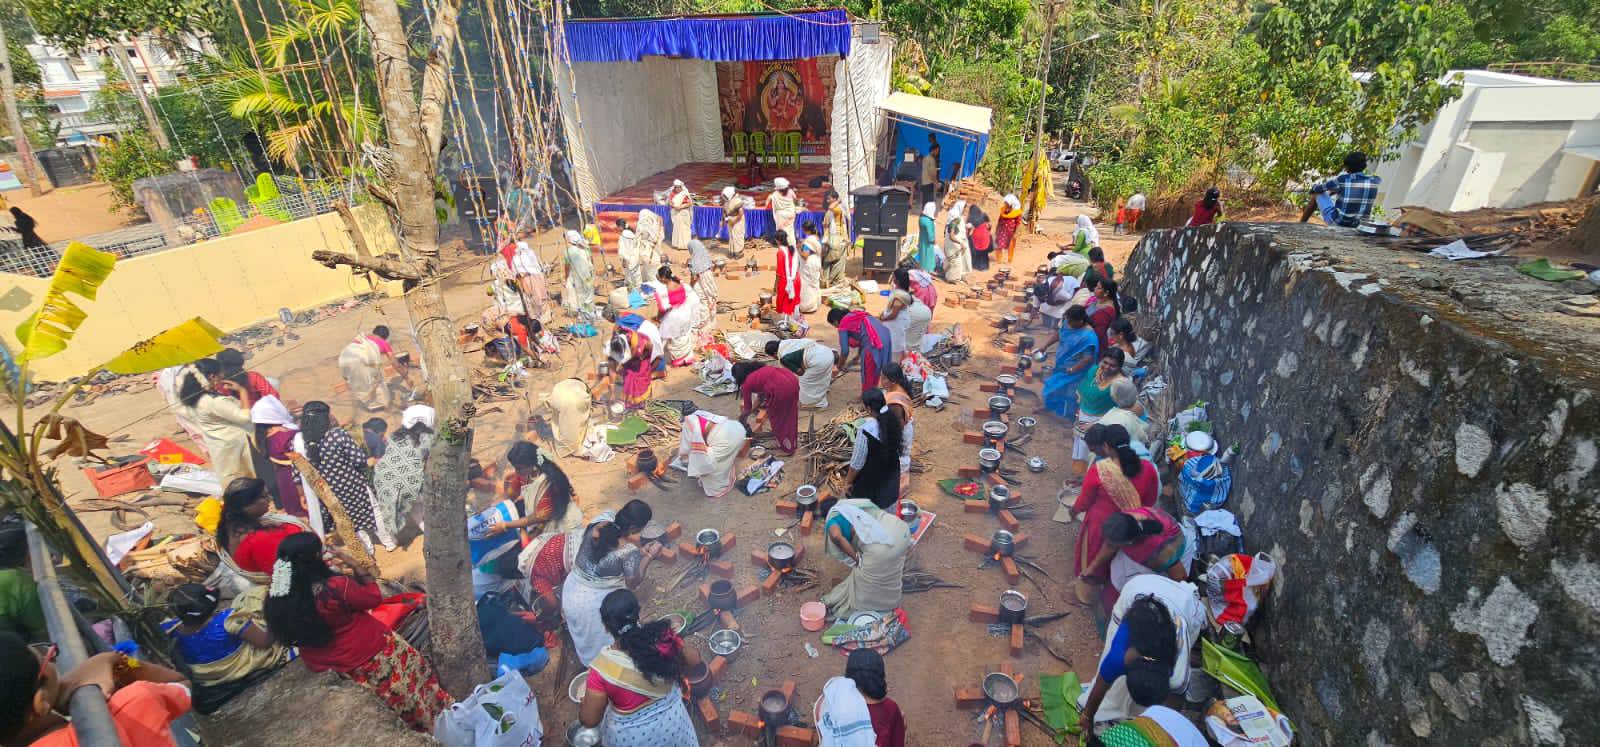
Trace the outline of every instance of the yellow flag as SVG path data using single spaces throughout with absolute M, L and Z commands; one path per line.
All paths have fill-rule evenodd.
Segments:
M 74 295 L 91 300 L 95 299 L 99 288 L 115 267 L 117 255 L 100 251 L 79 242 L 73 242 L 68 246 L 53 275 L 40 308 L 16 329 L 16 335 L 23 348 L 17 357 L 19 362 L 48 357 L 63 351 L 88 315 L 68 295 Z
M 215 354 L 223 349 L 219 339 L 224 333 L 201 318 L 197 317 L 162 332 L 151 338 L 136 344 L 104 365 L 105 370 L 118 374 L 131 374 L 148 372 L 186 363 Z

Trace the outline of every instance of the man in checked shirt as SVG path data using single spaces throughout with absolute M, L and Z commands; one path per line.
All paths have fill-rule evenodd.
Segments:
M 1367 158 L 1366 154 L 1356 151 L 1346 155 L 1343 164 L 1343 173 L 1327 181 L 1315 184 L 1310 189 L 1310 198 L 1305 206 L 1300 221 L 1307 222 L 1314 213 L 1319 211 L 1326 225 L 1354 228 L 1369 217 L 1375 203 L 1378 187 L 1381 182 L 1379 177 L 1365 173 Z

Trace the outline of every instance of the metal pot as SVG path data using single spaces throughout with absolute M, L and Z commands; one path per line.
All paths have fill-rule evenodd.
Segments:
M 1016 369 L 1020 375 L 1030 369 L 1034 361 L 1034 359 L 1028 355 L 1018 355 L 1016 365 Z
M 991 420 L 999 420 L 1011 409 L 1012 401 L 1010 397 L 999 395 L 995 395 L 988 398 L 988 406 Z
M 1002 421 L 996 420 L 991 420 L 983 423 L 981 428 L 985 446 L 998 449 L 999 445 L 1004 442 L 1009 430 L 1009 425 Z
M 805 484 L 797 488 L 795 496 L 795 501 L 798 507 L 797 514 L 802 515 L 809 513 L 813 513 L 816 509 L 818 501 L 818 491 L 815 485 Z
M 640 531 L 640 538 L 642 541 L 649 542 L 661 540 L 665 534 L 665 528 L 657 521 L 651 519 Z
M 796 564 L 796 549 L 791 543 L 780 541 L 775 541 L 769 545 L 767 552 L 770 567 L 775 571 L 782 572 L 792 569 Z
M 603 378 L 609 376 L 611 372 L 611 365 L 609 360 L 602 360 L 597 364 L 596 371 L 598 378 Z
M 996 383 L 999 389 L 999 394 L 1009 397 L 1013 394 L 1018 383 L 1018 377 L 1013 374 L 1001 374 L 996 376 Z
M 752 303 L 747 308 L 747 314 L 750 319 L 755 319 L 759 317 L 761 312 L 761 306 L 757 303 Z
M 985 474 L 995 473 L 998 469 L 1002 453 L 995 449 L 985 447 L 978 451 L 980 471 Z
M 1019 355 L 1024 355 L 1032 349 L 1035 343 L 1034 337 L 1028 335 L 1020 335 L 1017 344 L 1017 351 Z
M 761 306 L 765 307 L 773 304 L 775 297 L 773 293 L 768 291 L 763 291 L 758 294 L 758 301 Z
M 1018 317 L 1014 314 L 1004 314 L 999 321 L 999 328 L 1001 332 L 1007 331 L 1012 327 L 1016 325 L 1018 321 Z
M 778 728 L 787 725 L 790 708 L 790 701 L 781 690 L 769 690 L 762 694 L 758 702 L 758 710 L 760 719 L 765 729 L 775 733 Z
M 736 608 L 737 602 L 737 594 L 731 581 L 719 579 L 711 582 L 707 599 L 708 605 L 712 610 L 732 610 Z
M 1038 422 L 1036 418 L 1032 416 L 1024 416 L 1019 418 L 1016 422 L 1017 427 L 1019 428 L 1020 434 L 1024 435 L 1032 433 Z
M 995 672 L 985 675 L 981 686 L 985 696 L 996 709 L 1007 710 L 1016 706 L 1020 700 L 1021 695 L 1020 688 L 1014 678 L 1004 673 Z
M 1008 508 L 1010 504 L 1011 498 L 1008 485 L 993 485 L 989 491 L 988 498 L 991 510 L 997 513 Z
M 721 555 L 720 533 L 717 529 L 701 529 L 695 536 L 696 547 L 710 559 L 715 559 Z
M 908 524 L 912 524 L 920 513 L 920 508 L 916 502 L 908 499 L 901 501 L 898 510 L 898 515 L 901 520 Z
M 1013 533 L 1007 530 L 1000 529 L 995 531 L 992 536 L 990 548 L 992 552 L 1004 557 L 1009 557 L 1015 552 L 1015 537 Z
M 742 645 L 742 637 L 739 632 L 731 629 L 719 629 L 708 636 L 707 641 L 708 648 L 715 656 L 730 657 L 739 650 Z
M 1027 461 L 1027 468 L 1032 473 L 1043 473 L 1047 468 L 1047 462 L 1042 456 L 1032 456 Z
M 1000 597 L 999 610 L 999 621 L 1004 624 L 1012 625 L 1021 624 L 1025 618 L 1028 604 L 1027 596 L 1017 590 L 1011 589 L 1003 592 Z

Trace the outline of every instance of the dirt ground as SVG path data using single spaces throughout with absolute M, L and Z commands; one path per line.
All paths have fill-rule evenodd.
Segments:
M 906 715 L 913 744 L 963 745 L 977 741 L 982 730 L 970 713 L 953 708 L 953 689 L 974 686 L 1007 657 L 1007 641 L 967 618 L 972 603 L 995 604 L 1006 584 L 999 568 L 978 568 L 982 558 L 961 546 L 964 533 L 988 535 L 999 526 L 992 516 L 962 514 L 959 502 L 942 494 L 935 483 L 976 462 L 976 447 L 962 442 L 961 432 L 977 428 L 969 411 L 986 400 L 977 385 L 992 380 L 1007 359 L 993 343 L 991 321 L 1014 304 L 996 299 L 973 311 L 942 304 L 958 288 L 941 282 L 933 330 L 958 322 L 972 339 L 974 356 L 951 379 L 955 397 L 942 411 L 919 408 L 916 451 L 930 469 L 913 480 L 912 497 L 926 510 L 938 513 L 938 521 L 912 553 L 911 563 L 961 586 L 905 596 L 912 638 L 886 657 L 891 693 Z M 806 547 L 802 566 L 823 577 L 817 588 L 765 597 L 736 613 L 747 641 L 715 691 L 719 711 L 751 710 L 762 692 L 794 678 L 805 717 L 827 678 L 843 673 L 843 657 L 800 628 L 797 609 L 843 578 L 847 569 L 824 556 L 821 531 L 799 539 L 797 530 L 790 534 Z M 1029 475 L 1015 456 L 1021 499 L 1039 509 L 1020 529 L 1032 537 L 1025 551 L 1056 580 L 1039 589 L 1022 582 L 1033 614 L 1068 610 L 1071 616 L 1037 630 L 1054 650 L 1071 659 L 1077 672 L 1090 674 L 1100 647 L 1089 613 L 1068 601 L 1071 547 L 1077 528 L 1052 522 L 1053 499 L 1069 472 L 1069 426 L 1044 413 L 1028 453 L 1046 457 L 1049 470 Z M 741 587 L 759 581 L 749 550 L 765 547 L 788 522 L 774 512 L 772 501 L 791 494 L 805 475 L 787 473 L 774 493 L 709 500 L 687 479 L 664 491 L 648 485 L 636 493 L 628 491 L 622 459 L 599 464 L 569 458 L 563 462 L 587 514 L 616 507 L 637 496 L 650 502 L 659 521 L 682 523 L 687 534 L 706 526 L 737 535 L 735 584 Z M 334 395 L 337 351 L 355 334 L 382 322 L 397 331 L 410 328 L 400 299 L 386 299 L 349 307 L 312 324 L 294 326 L 292 338 L 253 338 L 244 345 L 250 367 L 277 379 L 291 406 L 320 397 L 347 423 L 356 414 L 347 395 Z M 130 453 L 157 436 L 186 442 L 152 387 L 143 382 L 66 409 L 95 431 L 115 437 L 112 454 Z M 1066 244 L 1075 217 L 1094 208 L 1057 198 L 1044 212 L 1040 235 L 1023 236 L 1013 275 L 1027 276 L 1057 244 Z M 557 653 L 546 671 L 532 679 L 541 706 L 547 737 L 557 744 L 577 713 L 565 696 L 565 681 L 577 670 Z M 521 402 L 480 408 L 473 453 L 484 463 L 501 463 L 510 443 L 517 439 Z M 486 304 L 484 259 L 464 257 L 450 279 L 446 298 L 458 324 L 477 319 Z M 680 566 L 657 564 L 639 590 L 648 614 L 703 609 L 690 584 L 676 590 L 663 589 Z M 569 345 L 552 367 L 536 371 L 526 384 L 535 399 L 559 379 L 588 373 L 596 359 L 601 337 Z M 686 369 L 675 369 L 656 387 L 656 397 L 690 399 L 714 411 L 737 414 L 737 399 L 729 394 L 710 401 L 689 390 L 698 380 Z M 1038 691 L 1035 676 L 1067 670 L 1030 641 L 1015 664 L 1030 697 Z M 377 553 L 388 578 L 421 580 L 421 542 L 407 550 Z M 757 278 L 722 281 L 722 300 L 747 303 L 772 282 L 770 257 L 761 258 L 768 269 Z M 854 372 L 834 384 L 829 409 L 816 415 L 820 425 L 856 403 L 859 387 Z M 181 511 L 156 509 L 151 512 L 160 532 L 193 532 L 192 518 Z M 1121 264 L 1138 237 L 1113 236 L 1110 225 L 1101 226 L 1108 260 Z M 94 496 L 76 467 L 60 463 L 65 490 L 76 498 Z M 554 231 L 538 236 L 534 245 L 547 260 L 558 258 L 561 238 Z M 1037 380 L 1018 398 L 1017 415 L 1040 409 Z M 819 312 L 811 317 L 811 336 L 832 343 L 837 336 Z M 85 522 L 100 536 L 111 531 L 108 512 L 84 513 Z M 706 734 L 705 745 L 747 744 L 749 739 Z M 1024 745 L 1054 744 L 1041 733 L 1024 726 Z M 999 197 L 989 191 L 982 207 L 991 217 L 999 215 Z M 978 287 L 992 273 L 976 273 L 968 282 Z M 668 250 L 674 264 L 682 265 L 685 253 Z M 803 650 L 808 642 L 821 653 L 814 659 Z M 878 311 L 881 300 L 868 300 L 870 310 Z M 415 348 L 402 339 L 399 350 Z
M 102 182 L 95 182 L 88 184 L 54 189 L 38 197 L 31 197 L 26 189 L 14 190 L 4 196 L 11 206 L 20 207 L 38 221 L 37 232 L 47 242 L 55 242 L 114 230 L 143 222 L 142 216 L 136 219 L 126 213 L 115 209 L 112 202 L 110 185 Z M 8 224 L 11 219 L 9 215 L 4 219 Z

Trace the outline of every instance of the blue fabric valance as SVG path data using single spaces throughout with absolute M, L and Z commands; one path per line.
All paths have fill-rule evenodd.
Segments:
M 726 241 L 729 234 L 723 220 L 723 209 L 718 206 L 695 206 L 692 220 L 692 230 L 694 237 L 703 239 L 710 238 Z M 667 239 L 671 240 L 672 226 L 670 211 L 666 206 L 651 204 L 594 203 L 593 209 L 597 215 L 605 213 L 636 213 L 646 209 L 660 216 L 666 229 Z M 746 238 L 761 238 L 772 232 L 775 226 L 771 210 L 750 208 L 745 210 Z M 796 236 L 800 227 L 808 220 L 813 221 L 821 229 L 826 213 L 821 211 L 799 211 L 794 226 L 789 227 L 790 237 Z
M 852 29 L 847 11 L 840 9 L 756 16 L 692 17 L 635 20 L 569 20 L 564 29 L 572 62 L 635 62 L 651 55 L 719 61 L 752 61 L 798 59 L 829 55 L 849 56 Z

